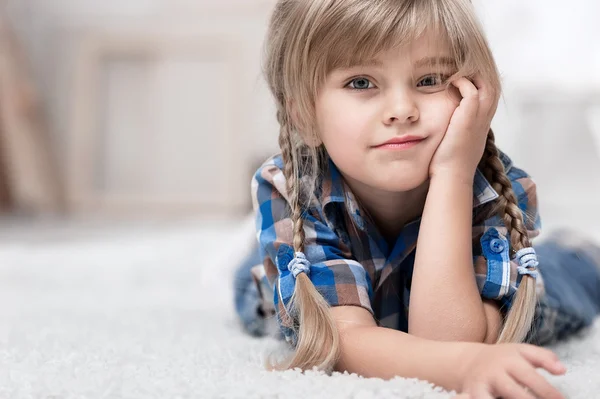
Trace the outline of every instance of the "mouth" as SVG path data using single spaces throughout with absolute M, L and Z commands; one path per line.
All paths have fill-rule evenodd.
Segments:
M 400 137 L 394 138 L 374 147 L 376 149 L 399 150 L 408 149 L 413 147 L 424 141 L 427 138 L 415 136 L 404 136 Z

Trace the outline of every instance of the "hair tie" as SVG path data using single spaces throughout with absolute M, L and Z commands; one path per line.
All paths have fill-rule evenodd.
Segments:
M 538 278 L 538 273 L 536 269 L 539 263 L 534 248 L 528 247 L 520 250 L 516 253 L 515 257 L 517 260 L 519 265 L 517 269 L 518 274 L 525 275 L 529 275 L 534 278 Z
M 288 270 L 290 270 L 295 278 L 297 278 L 298 274 L 303 273 L 310 275 L 310 264 L 303 252 L 295 252 L 295 258 L 291 260 L 288 266 Z

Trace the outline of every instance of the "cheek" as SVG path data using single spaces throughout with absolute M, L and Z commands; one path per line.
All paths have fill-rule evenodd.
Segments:
M 428 130 L 431 130 L 431 133 L 444 133 L 447 128 L 455 110 L 458 106 L 459 102 L 454 95 L 449 95 L 449 92 L 442 92 L 429 97 L 427 102 L 422 106 L 421 118 L 424 123 L 428 126 Z
M 320 136 L 326 146 L 329 143 L 341 143 L 350 141 L 355 142 L 360 138 L 368 125 L 369 119 L 363 109 L 362 112 L 358 112 L 356 103 L 343 96 L 330 96 L 322 99 L 317 105 L 317 117 Z

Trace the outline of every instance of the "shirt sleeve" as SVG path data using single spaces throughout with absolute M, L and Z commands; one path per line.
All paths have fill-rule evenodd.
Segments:
M 286 340 L 295 346 L 296 337 L 292 327 L 297 321 L 293 314 L 289 314 L 286 310 L 295 287 L 295 280 L 288 268 L 288 263 L 295 257 L 292 241 L 292 223 L 290 217 L 290 208 L 285 187 L 286 183 L 279 157 L 266 162 L 257 172 L 252 182 L 252 194 L 253 204 L 256 214 L 256 227 L 260 253 L 263 260 L 264 271 L 263 286 L 266 281 L 272 289 L 274 307 L 280 328 Z M 309 277 L 315 287 L 330 306 L 349 305 L 363 307 L 373 314 L 371 299 L 373 295 L 370 276 L 359 262 L 353 260 L 350 250 L 321 217 L 317 209 L 309 209 L 303 216 L 305 237 L 304 252 L 311 265 Z
M 510 258 L 510 237 L 502 218 L 496 214 L 478 221 L 477 214 L 487 214 L 493 207 L 495 203 L 486 204 L 486 208 L 475 213 L 473 231 L 473 250 L 475 271 L 477 282 L 482 298 L 490 299 L 499 301 L 502 311 L 506 313 L 511 307 L 513 298 L 521 281 L 521 276 L 517 272 L 518 263 Z M 541 220 L 538 209 L 536 186 L 531 177 L 521 169 L 513 166 L 506 172 L 518 201 L 518 205 L 522 213 L 527 231 L 531 241 L 540 234 Z M 538 295 L 543 294 L 544 288 L 542 277 L 538 270 L 538 277 L 536 281 L 536 288 Z

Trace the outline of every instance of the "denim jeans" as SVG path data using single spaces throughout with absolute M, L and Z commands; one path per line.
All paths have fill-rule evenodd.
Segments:
M 264 315 L 261 310 L 260 305 L 260 296 L 256 285 L 251 275 L 250 271 L 252 267 L 262 262 L 257 247 L 253 247 L 253 249 L 238 268 L 234 276 L 234 302 L 235 308 L 238 318 L 241 322 L 242 326 L 246 332 L 253 336 L 262 336 L 266 334 Z
M 545 295 L 541 297 L 537 306 L 532 330 L 526 341 L 538 345 L 547 345 L 568 337 L 591 325 L 600 313 L 600 248 L 589 242 L 583 242 L 570 246 L 564 244 L 564 240 L 554 238 L 535 247 L 538 256 L 539 264 L 538 268 L 544 279 Z

